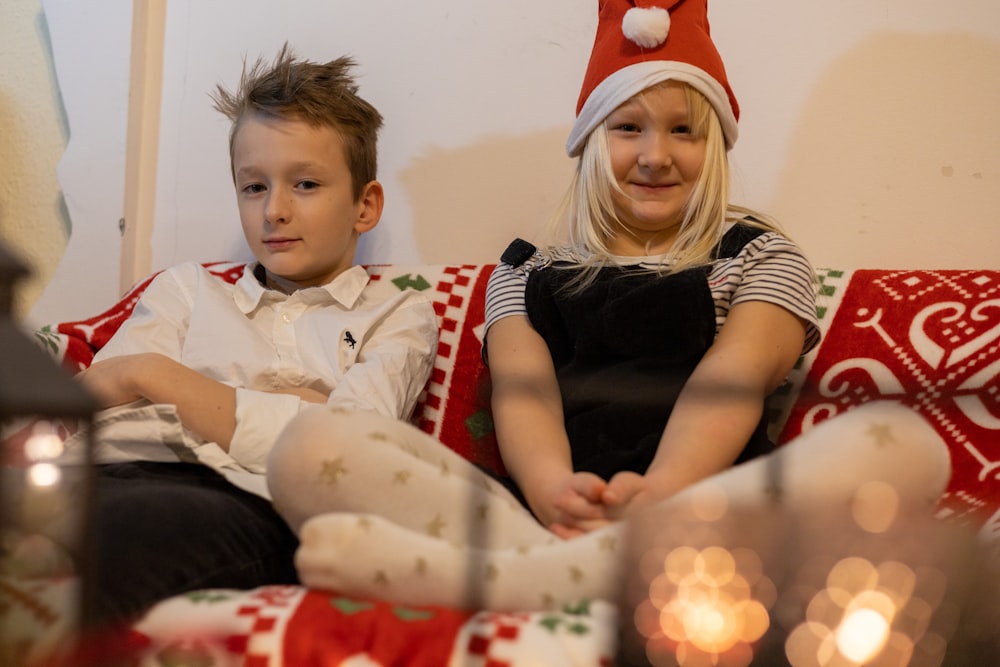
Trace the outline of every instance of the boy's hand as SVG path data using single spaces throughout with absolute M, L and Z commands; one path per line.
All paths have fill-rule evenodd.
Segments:
M 139 353 L 109 358 L 92 364 L 89 368 L 77 374 L 77 379 L 98 398 L 103 408 L 119 406 L 141 399 L 174 405 L 184 426 L 205 440 L 216 443 L 227 452 L 236 426 L 236 390 L 159 353 Z M 305 401 L 322 404 L 329 398 L 323 392 L 307 388 L 285 388 L 272 393 L 294 395 Z
M 76 375 L 76 379 L 97 398 L 103 408 L 108 408 L 129 403 L 143 398 L 135 388 L 134 378 L 140 373 L 149 354 L 137 354 L 109 358 L 94 363 Z

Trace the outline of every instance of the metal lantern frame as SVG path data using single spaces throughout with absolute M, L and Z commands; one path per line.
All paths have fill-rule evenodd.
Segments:
M 71 373 L 62 367 L 15 322 L 11 314 L 16 283 L 31 272 L 0 244 L 0 426 L 25 417 L 52 420 L 64 419 L 76 421 L 85 432 L 84 464 L 80 466 L 79 497 L 74 499 L 80 511 L 80 522 L 72 545 L 66 545 L 74 559 L 74 570 L 79 582 L 76 623 L 79 630 L 88 628 L 96 599 L 94 570 L 96 549 L 93 526 L 96 506 L 96 478 L 94 464 L 95 438 L 94 417 L 99 408 L 97 400 L 77 382 L 73 381 Z M 7 469 L 11 454 L 5 446 L 0 448 L 0 465 Z M 0 511 L 0 536 L 10 529 L 6 524 L 8 511 Z M 0 487 L 0 503 L 4 498 L 4 489 Z

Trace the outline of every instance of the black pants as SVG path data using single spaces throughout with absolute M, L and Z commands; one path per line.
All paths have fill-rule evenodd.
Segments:
M 155 603 L 168 597 L 202 588 L 231 588 L 244 589 L 271 584 L 290 584 L 298 582 L 293 559 L 299 541 L 267 500 L 233 486 L 214 470 L 198 464 L 137 462 L 99 466 L 98 471 L 96 526 L 97 539 L 95 625 L 133 621 Z

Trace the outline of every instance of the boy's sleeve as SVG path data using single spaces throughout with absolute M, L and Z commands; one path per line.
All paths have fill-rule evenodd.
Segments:
M 236 426 L 230 444 L 228 455 L 245 469 L 251 472 L 263 474 L 266 470 L 266 461 L 273 444 L 284 427 L 302 410 L 309 406 L 317 404 L 307 402 L 293 395 L 279 394 L 241 388 L 236 388 Z
M 395 306 L 374 326 L 368 330 L 357 358 L 330 394 L 327 404 L 330 408 L 348 411 L 368 411 L 400 419 L 409 418 L 429 378 L 436 353 L 438 326 L 433 307 L 427 298 L 417 292 L 404 292 Z M 292 396 L 237 388 L 236 430 L 231 441 L 229 455 L 250 472 L 264 472 L 268 455 L 273 444 L 286 424 L 305 408 L 317 405 Z
M 197 272 L 197 267 L 193 265 L 180 265 L 162 272 L 152 280 L 137 302 L 132 313 L 96 355 L 93 361 L 124 355 L 151 352 L 156 352 L 175 360 L 180 360 L 183 346 L 190 319 L 193 300 L 190 291 L 185 288 L 185 280 L 198 280 L 196 275 L 187 276 L 187 272 Z

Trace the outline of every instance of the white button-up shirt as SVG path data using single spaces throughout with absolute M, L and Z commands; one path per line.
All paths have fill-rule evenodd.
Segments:
M 240 487 L 268 497 L 264 475 L 267 456 L 278 434 L 294 416 L 311 404 L 293 395 L 270 393 L 278 388 L 307 387 L 329 393 L 328 406 L 351 411 L 365 410 L 399 418 L 409 417 L 428 378 L 436 352 L 438 324 L 430 299 L 418 292 L 399 289 L 389 281 L 370 281 L 364 267 L 354 266 L 324 286 L 301 289 L 288 294 L 264 288 L 254 275 L 255 265 L 248 265 L 235 285 L 223 281 L 196 263 L 184 263 L 160 273 L 145 290 L 131 315 L 93 360 L 144 352 L 159 352 L 213 379 L 236 388 L 236 427 L 228 453 L 215 443 L 205 442 L 181 425 L 174 407 L 141 401 L 103 411 L 97 418 L 99 461 L 148 460 L 197 460 L 216 469 Z

